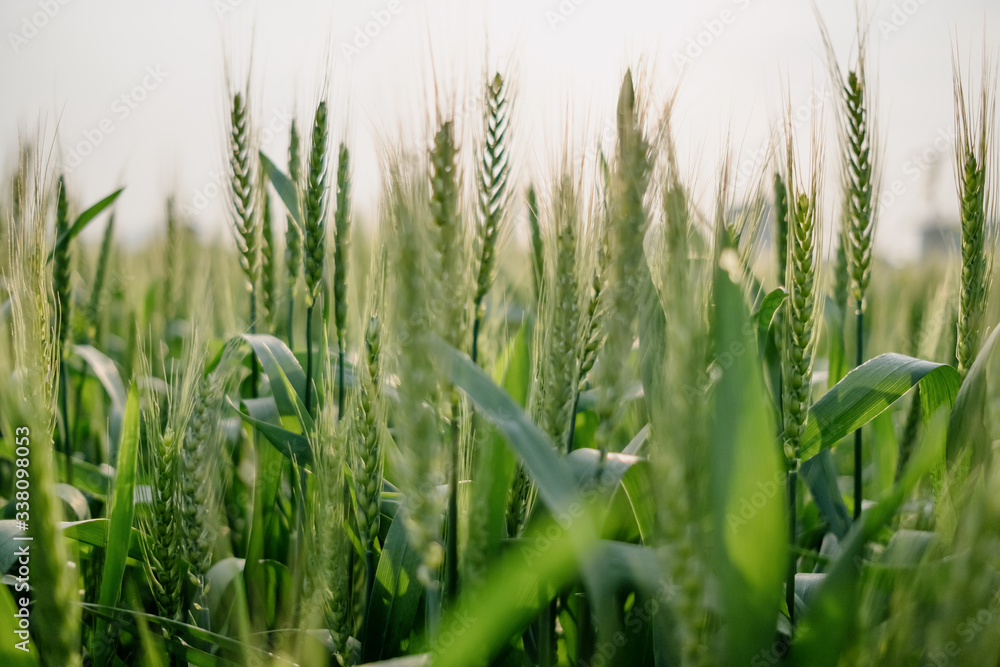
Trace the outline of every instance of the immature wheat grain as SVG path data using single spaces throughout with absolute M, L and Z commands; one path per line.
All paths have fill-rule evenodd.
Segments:
M 57 331 L 51 328 L 51 284 L 45 263 L 45 196 L 40 174 L 35 173 L 33 185 L 28 186 L 19 203 L 20 233 L 10 236 L 10 264 L 2 268 L 10 303 L 4 327 L 4 343 L 0 345 L 0 364 L 5 380 L 0 386 L 0 425 L 11 446 L 30 448 L 26 470 L 30 485 L 30 514 L 26 535 L 33 541 L 22 543 L 30 546 L 30 621 L 32 640 L 43 665 L 81 666 L 80 645 L 80 608 L 77 603 L 78 576 L 69 564 L 69 553 L 59 523 L 63 520 L 62 505 L 56 490 L 55 461 L 52 434 L 55 421 L 56 386 L 60 370 Z M 13 644 L 18 641 L 12 633 L 6 640 Z
M 312 320 L 315 303 L 321 292 L 326 251 L 326 222 L 328 193 L 326 188 L 328 137 L 328 114 L 326 100 L 321 100 L 318 105 L 314 116 L 305 199 L 304 234 L 304 267 L 307 311 L 306 334 L 307 365 L 306 372 L 305 407 L 308 412 L 312 409 L 313 376 L 312 351 Z
M 230 182 L 232 194 L 230 212 L 234 228 L 234 234 L 240 254 L 240 263 L 250 300 L 249 326 L 252 332 L 256 328 L 258 286 L 261 268 L 261 233 L 255 179 L 258 170 L 255 160 L 256 152 L 247 99 L 249 95 L 248 91 L 234 93 L 230 110 L 230 152 L 229 156 Z
M 981 95 L 975 108 L 967 102 L 959 64 L 956 57 L 954 69 L 955 110 L 957 136 L 956 149 L 957 182 L 960 201 L 962 266 L 956 352 L 959 372 L 966 375 L 979 351 L 985 324 L 985 312 L 989 296 L 997 234 L 996 210 L 994 196 L 996 172 L 996 158 L 993 145 L 996 117 L 996 76 L 990 62 L 984 59 Z
M 478 339 L 485 311 L 484 300 L 494 280 L 494 266 L 499 232 L 505 219 L 508 200 L 508 185 L 510 166 L 507 136 L 509 121 L 506 83 L 498 72 L 487 86 L 485 98 L 486 113 L 484 119 L 485 139 L 479 166 L 478 181 L 479 224 L 477 240 L 480 246 L 479 264 L 473 306 L 474 322 L 472 332 L 471 357 L 474 362 L 478 361 Z
M 183 267 L 179 265 L 180 255 L 178 222 L 176 217 L 174 200 L 172 196 L 167 199 L 166 222 L 166 236 L 164 252 L 165 264 L 163 282 L 163 304 L 166 320 L 174 319 L 177 315 L 175 311 L 176 297 L 175 279 L 182 275 Z
M 112 213 L 104 230 L 97 265 L 91 287 L 90 296 L 87 307 L 87 318 L 91 328 L 92 336 L 96 341 L 100 339 L 100 325 L 101 319 L 100 308 L 102 301 L 104 288 L 112 250 L 115 218 Z
M 337 179 L 336 208 L 334 217 L 335 225 L 333 282 L 334 298 L 334 315 L 338 349 L 338 378 L 337 389 L 339 414 L 343 414 L 345 395 L 345 370 L 347 315 L 347 274 L 347 259 L 349 255 L 351 223 L 350 200 L 350 170 L 349 153 L 346 145 L 342 143 L 339 149 Z
M 293 346 L 294 338 L 293 333 L 294 317 L 295 287 L 302 270 L 302 230 L 292 215 L 288 214 L 286 218 L 285 247 L 285 260 L 287 287 L 287 339 L 289 346 Z M 300 139 L 295 118 L 291 122 L 288 158 L 288 172 L 290 180 L 301 190 L 303 185 L 302 178 L 302 162 L 300 152 Z
M 614 412 L 614 403 L 623 391 L 624 371 L 627 366 L 626 359 L 635 337 L 634 326 L 637 314 L 637 274 L 635 268 L 645 261 L 643 244 L 649 220 L 645 199 L 649 184 L 650 164 L 650 146 L 645 133 L 641 109 L 638 105 L 631 72 L 627 71 L 621 86 L 617 108 L 617 147 L 610 180 L 611 232 L 609 236 L 609 307 L 607 319 L 607 337 L 599 364 L 603 401 L 602 412 Z M 610 416 L 603 422 L 597 438 L 605 445 L 617 420 Z
M 535 304 L 540 300 L 544 269 L 544 248 L 539 221 L 539 209 L 534 184 L 530 184 L 526 195 L 527 213 L 530 235 L 530 248 L 534 294 Z
M 775 235 L 778 269 L 777 274 L 779 283 L 784 285 L 786 274 L 788 230 L 788 208 L 787 189 L 780 172 L 775 172 L 774 177 L 774 203 Z
M 52 288 L 56 299 L 56 340 L 61 356 L 68 336 L 72 299 L 70 283 L 71 261 L 69 241 L 62 243 L 58 243 L 55 247 L 52 260 L 53 268 Z M 60 176 L 57 183 L 57 206 L 55 224 L 55 238 L 57 242 L 70 230 L 69 207 L 64 177 Z
M 812 365 L 820 327 L 815 326 L 820 308 L 822 293 L 817 284 L 820 256 L 818 205 L 820 201 L 821 155 L 814 139 L 812 161 L 804 190 L 796 182 L 801 176 L 796 171 L 793 157 L 795 153 L 791 122 L 786 123 L 787 148 L 788 199 L 790 203 L 785 284 L 788 295 L 784 303 L 782 342 L 782 400 L 784 435 L 784 451 L 788 468 L 787 482 L 788 486 L 790 519 L 789 529 L 790 545 L 794 550 L 797 540 L 795 512 L 797 484 L 800 461 L 800 447 L 811 405 Z M 795 618 L 795 562 L 793 558 L 786 583 L 786 603 L 791 623 Z
M 273 328 L 275 323 L 277 298 L 276 292 L 277 250 L 274 231 L 270 194 L 270 189 L 265 178 L 262 173 L 259 181 L 261 185 L 261 209 L 260 213 L 261 221 L 261 297 L 265 321 L 269 328 Z

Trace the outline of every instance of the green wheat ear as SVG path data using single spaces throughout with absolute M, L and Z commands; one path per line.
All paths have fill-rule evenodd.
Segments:
M 176 318 L 176 289 L 174 281 L 176 277 L 183 275 L 183 268 L 180 264 L 180 256 L 178 223 L 175 212 L 175 203 L 172 195 L 167 201 L 166 221 L 165 274 L 163 280 L 163 296 L 166 319 L 170 320 Z
M 276 246 L 270 195 L 270 189 L 263 176 L 260 181 L 261 185 L 261 210 L 260 214 L 261 222 L 261 297 L 265 320 L 269 329 L 274 327 L 276 312 L 276 279 L 277 269 Z
M 307 304 L 311 306 L 318 297 L 322 286 L 326 249 L 326 221 L 328 193 L 326 188 L 328 139 L 328 115 L 327 104 L 325 100 L 318 104 L 314 118 L 310 149 L 305 197 L 304 242 L 303 254 Z
M 486 112 L 484 120 L 485 140 L 479 165 L 478 198 L 480 216 L 477 241 L 480 245 L 479 265 L 473 302 L 474 322 L 473 326 L 471 356 L 473 361 L 478 361 L 478 340 L 482 320 L 485 315 L 485 298 L 494 280 L 495 255 L 497 250 L 498 235 L 506 215 L 510 166 L 507 136 L 509 121 L 506 83 L 498 72 L 487 87 L 485 98 Z
M 536 305 L 540 298 L 543 278 L 544 254 L 544 247 L 539 220 L 539 212 L 536 192 L 534 184 L 530 184 L 526 196 L 527 214 L 530 236 L 530 248 L 534 295 Z
M 609 241 L 609 308 L 607 318 L 607 336 L 598 369 L 606 398 L 603 410 L 609 412 L 612 396 L 622 392 L 626 359 L 634 341 L 637 313 L 637 267 L 645 261 L 643 244 L 649 222 L 649 216 L 645 203 L 651 168 L 649 143 L 645 133 L 641 111 L 638 105 L 631 72 L 626 72 L 620 90 L 617 107 L 617 142 L 615 159 L 611 169 L 609 198 L 611 213 Z M 615 420 L 609 419 L 602 424 L 601 437 L 606 438 L 613 429 Z
M 430 155 L 431 169 L 431 186 L 430 211 L 435 228 L 434 245 L 439 264 L 438 287 L 441 292 L 441 317 L 439 323 L 439 330 L 446 340 L 455 347 L 464 348 L 464 317 L 467 298 L 463 255 L 465 246 L 464 233 L 459 209 L 460 203 L 458 172 L 458 149 L 454 133 L 454 122 L 449 120 L 442 122 L 434 137 L 434 144 Z
M 286 335 L 291 348 L 294 341 L 293 333 L 296 284 L 302 271 L 302 229 L 290 213 L 286 217 L 285 244 L 285 261 L 287 288 L 286 290 L 287 310 Z M 288 171 L 290 180 L 296 185 L 300 192 L 303 188 L 302 175 L 302 161 L 300 151 L 300 138 L 297 124 L 294 118 L 291 123 L 288 156 Z
M 985 325 L 985 318 L 992 278 L 992 270 L 997 237 L 996 209 L 994 195 L 996 173 L 993 141 L 996 108 L 995 99 L 996 76 L 988 61 L 984 61 L 981 97 L 974 103 L 967 102 L 957 57 L 954 68 L 955 111 L 958 140 L 956 144 L 957 183 L 960 201 L 962 266 L 956 350 L 959 371 L 965 376 L 979 352 Z
M 254 179 L 257 170 L 254 166 L 250 122 L 245 92 L 237 92 L 233 95 L 230 113 L 230 151 L 229 160 L 232 195 L 230 199 L 236 240 L 240 254 L 240 265 L 245 279 L 246 289 L 251 293 L 251 327 L 256 319 L 255 305 L 256 291 L 260 276 L 261 262 L 261 244 L 260 229 L 255 192 L 256 186 Z
M 336 193 L 336 208 L 334 216 L 334 250 L 333 269 L 334 317 L 338 349 L 338 403 L 341 414 L 344 409 L 344 387 L 343 372 L 346 350 L 348 298 L 348 260 L 350 244 L 351 225 L 350 196 L 351 184 L 349 151 L 343 142 L 339 148 Z
M 66 242 L 55 246 L 52 262 L 52 289 L 56 299 L 56 340 L 61 354 L 68 338 L 70 317 L 72 307 L 70 285 L 71 260 L 70 251 L 70 243 Z M 60 240 L 69 230 L 70 223 L 69 214 L 69 207 L 64 176 L 60 176 L 57 183 L 57 204 L 55 226 L 55 238 Z
M 776 172 L 774 176 L 774 201 L 775 235 L 777 255 L 778 278 L 779 284 L 784 284 L 786 275 L 788 236 L 788 210 L 787 187 L 780 173 Z
M 851 294 L 860 312 L 864 307 L 864 298 L 870 281 L 875 223 L 875 204 L 874 193 L 875 185 L 874 144 L 870 126 L 870 104 L 866 94 L 866 84 L 863 63 L 856 70 L 849 73 L 843 92 L 846 105 L 847 146 L 844 155 L 847 202 L 850 215 L 845 217 L 846 229 L 845 237 L 848 243 L 847 254 L 851 280 Z M 865 57 L 862 51 L 860 58 Z
M 110 263 L 110 256 L 113 248 L 115 216 L 112 214 L 109 219 L 104 231 L 97 265 L 92 283 L 90 296 L 87 307 L 87 318 L 92 331 L 92 337 L 96 340 L 100 339 L 101 306 L 107 274 Z

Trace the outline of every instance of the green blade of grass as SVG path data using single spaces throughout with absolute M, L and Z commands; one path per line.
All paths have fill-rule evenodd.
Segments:
M 303 228 L 303 222 L 298 189 L 291 179 L 285 174 L 261 151 L 259 155 L 265 174 L 269 179 L 291 215 L 294 223 L 298 226 L 300 233 Z
M 139 446 L 140 426 L 139 398 L 137 389 L 134 385 L 127 396 L 122 433 L 114 479 L 114 490 L 107 527 L 107 543 L 98 604 L 109 607 L 117 606 L 121 594 L 122 582 L 131 541 L 134 512 L 134 495 L 136 464 Z M 95 660 L 105 661 L 114 647 L 111 642 L 103 641 L 107 629 L 103 621 L 99 619 L 95 636 Z
M 417 570 L 421 561 L 420 553 L 410 547 L 402 521 L 392 521 L 377 569 L 365 626 L 366 632 L 363 643 L 365 660 L 375 660 L 396 655 L 402 641 L 409 637 L 419 610 L 422 591 L 417 582 Z
M 68 230 L 59 237 L 56 241 L 47 257 L 46 262 L 50 262 L 53 258 L 56 251 L 67 244 L 81 232 L 86 226 L 106 209 L 113 204 L 125 188 L 122 187 L 98 202 L 83 212 L 73 223 Z

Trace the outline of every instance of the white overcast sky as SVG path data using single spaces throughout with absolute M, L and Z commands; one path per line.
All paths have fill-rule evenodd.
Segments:
M 563 143 L 565 123 L 572 123 L 575 137 L 606 137 L 622 72 L 640 62 L 658 96 L 670 92 L 680 79 L 675 128 L 680 156 L 690 175 L 708 191 L 726 141 L 742 150 L 743 171 L 747 171 L 778 117 L 785 92 L 808 126 L 815 114 L 831 125 L 834 115 L 812 3 L 802 0 L 329 0 L 7 0 L 0 3 L 0 91 L 0 145 L 5 169 L 12 165 L 19 131 L 32 133 L 43 123 L 51 140 L 58 122 L 57 157 L 74 166 L 67 177 L 75 199 L 86 205 L 121 185 L 128 186 L 117 207 L 122 238 L 135 241 L 160 232 L 166 193 L 174 191 L 179 204 L 197 209 L 193 221 L 208 233 L 220 233 L 225 220 L 221 197 L 215 196 L 224 154 L 224 58 L 236 72 L 245 72 L 252 52 L 257 122 L 274 127 L 263 149 L 284 165 L 289 113 L 308 120 L 322 78 L 324 53 L 331 54 L 331 103 L 335 111 L 334 138 L 346 137 L 354 156 L 357 214 L 370 217 L 378 194 L 379 147 L 405 130 L 412 139 L 426 126 L 435 102 L 426 91 L 436 79 L 444 99 L 461 101 L 478 93 L 483 69 L 501 66 L 513 74 L 518 88 L 516 126 L 524 177 L 549 174 Z M 885 143 L 884 179 L 899 192 L 884 206 L 877 247 L 888 257 L 912 257 L 918 249 L 916 232 L 931 216 L 951 216 L 955 210 L 951 147 L 934 139 L 949 136 L 953 125 L 951 61 L 954 44 L 960 44 L 966 60 L 980 61 L 982 39 L 997 50 L 1000 4 L 993 0 L 891 0 L 871 3 L 873 62 L 880 88 L 879 118 Z M 843 64 L 855 39 L 854 3 L 847 0 L 817 0 Z M 681 79 L 678 56 L 690 59 Z

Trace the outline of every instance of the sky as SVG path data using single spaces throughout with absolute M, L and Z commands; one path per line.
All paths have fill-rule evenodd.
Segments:
M 41 136 L 55 168 L 65 173 L 71 195 L 84 206 L 125 185 L 116 213 L 121 240 L 135 244 L 163 234 L 166 196 L 171 193 L 192 224 L 207 236 L 225 234 L 226 71 L 238 82 L 250 74 L 252 107 L 265 153 L 284 166 L 291 118 L 307 124 L 325 82 L 329 91 L 333 138 L 352 147 L 356 217 L 371 221 L 378 205 L 380 160 L 389 145 L 421 146 L 439 110 L 455 113 L 471 138 L 485 73 L 499 69 L 509 74 L 514 93 L 513 138 L 519 184 L 551 175 L 569 142 L 573 158 L 586 167 L 598 153 L 594 146 L 613 140 L 614 107 L 623 72 L 633 67 L 654 113 L 676 91 L 673 124 L 681 164 L 701 206 L 708 209 L 722 157 L 731 155 L 738 185 L 745 185 L 765 168 L 767 142 L 786 108 L 791 109 L 797 134 L 807 139 L 814 124 L 834 139 L 835 105 L 813 4 L 827 26 L 839 60 L 846 65 L 856 40 L 855 3 L 832 0 L 449 0 L 4 0 L 0 5 L 0 91 L 0 168 L 13 168 L 19 136 Z M 883 195 L 876 247 L 882 256 L 897 263 L 918 257 L 920 228 L 933 218 L 952 219 L 957 212 L 953 170 L 952 61 L 957 44 L 963 63 L 980 63 L 983 43 L 997 52 L 1000 4 L 993 0 L 894 0 L 869 3 L 871 68 L 878 85 L 877 120 L 883 142 Z M 827 141 L 826 170 L 834 179 L 837 154 Z M 91 241 L 100 236 L 99 226 L 83 235 Z M 830 223 L 835 193 L 828 192 Z

